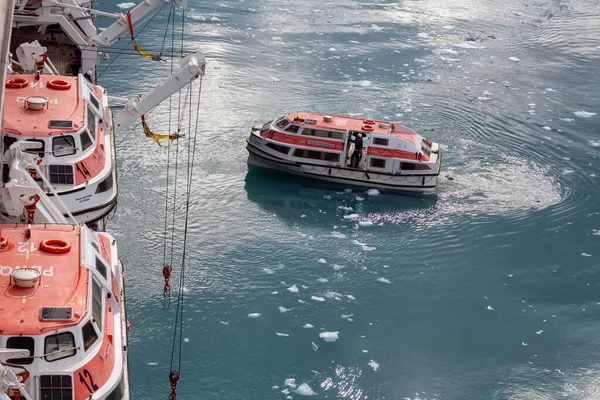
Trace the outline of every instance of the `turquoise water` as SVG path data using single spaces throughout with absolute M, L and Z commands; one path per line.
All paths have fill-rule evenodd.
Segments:
M 599 341 L 600 293 L 599 123 L 600 119 L 600 6 L 597 0 L 488 2 L 472 0 L 389 2 L 340 1 L 327 3 L 245 0 L 210 3 L 189 0 L 185 49 L 199 48 L 207 56 L 207 73 L 202 84 L 199 133 L 187 240 L 180 399 L 300 399 L 285 379 L 309 385 L 319 398 L 382 399 L 588 399 L 600 397 Z M 444 155 L 443 175 L 436 196 L 370 195 L 363 190 L 322 184 L 246 166 L 245 140 L 252 126 L 298 109 L 397 120 L 442 144 Z M 139 129 L 119 137 L 119 207 L 108 228 L 117 237 L 125 266 L 129 316 L 132 325 L 130 347 L 132 396 L 136 399 L 165 399 L 170 390 L 168 381 L 176 307 L 174 292 L 170 309 L 163 311 L 162 274 L 164 248 L 167 151 L 146 138 Z M 113 95 L 131 96 L 150 87 L 168 72 L 170 67 L 123 54 L 100 78 Z M 181 185 L 176 196 L 173 289 L 177 291 L 183 245 L 185 198 Z M 141 48 L 160 49 L 169 10 L 159 15 L 137 39 Z M 164 104 L 147 117 L 154 130 L 168 132 L 169 104 Z M 318 336 L 323 332 L 338 332 L 339 340 L 329 343 Z M 179 142 L 180 160 L 187 160 L 188 141 Z M 184 182 L 185 162 L 179 164 L 179 181 Z M 171 183 L 176 148 L 171 147 Z M 102 9 L 116 11 L 117 0 Z

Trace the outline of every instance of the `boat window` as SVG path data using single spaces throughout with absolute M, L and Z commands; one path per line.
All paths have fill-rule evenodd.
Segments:
M 403 162 L 401 164 L 401 169 L 404 170 L 428 170 L 431 168 L 427 165 L 423 164 L 419 164 Z
M 73 127 L 73 121 L 71 120 L 50 120 L 47 126 L 51 129 L 72 129 Z
M 91 321 L 88 321 L 82 328 L 82 335 L 84 343 L 84 350 L 87 351 L 95 342 L 98 338 L 98 336 L 93 326 Z
M 97 129 L 96 122 L 96 117 L 94 113 L 90 107 L 88 107 L 87 110 L 87 121 L 88 129 L 92 138 L 95 139 L 96 135 L 96 127 Z
M 276 126 L 280 129 L 284 129 L 289 123 L 289 122 L 284 116 L 276 121 Z
M 20 365 L 27 365 L 33 363 L 34 358 L 30 357 L 34 355 L 34 339 L 31 337 L 25 337 L 22 336 L 18 337 L 12 337 L 8 338 L 6 347 L 10 349 L 21 349 L 29 351 L 29 357 L 11 359 L 7 360 L 8 363 Z
M 287 132 L 297 133 L 300 127 L 301 126 L 293 125 L 293 124 L 289 126 L 284 130 Z
M 50 182 L 53 184 L 67 184 L 71 185 L 74 183 L 73 170 L 73 166 L 69 165 L 49 165 L 50 177 Z
M 385 159 L 375 158 L 371 158 L 370 161 L 370 167 L 377 168 L 385 168 L 386 162 L 386 160 Z
M 87 131 L 84 130 L 80 135 L 81 144 L 81 148 L 82 152 L 86 151 L 93 143 Z
M 313 159 L 320 160 L 324 160 L 334 162 L 339 162 L 339 154 L 335 153 L 324 152 L 309 150 L 299 149 L 294 150 L 294 157 L 308 158 Z
M 27 151 L 26 152 L 34 154 L 36 154 L 41 158 L 43 158 L 45 155 L 45 141 L 37 139 L 28 139 L 25 141 L 32 142 L 41 143 L 41 147 L 38 149 Z
M 266 146 L 275 150 L 279 152 L 284 154 L 288 154 L 290 149 L 290 147 L 284 146 L 269 142 L 269 143 L 266 144 Z
M 333 131 L 317 129 L 313 129 L 305 128 L 302 133 L 303 135 L 307 135 L 320 137 L 338 139 L 338 140 L 343 138 L 344 132 L 337 131 Z
M 52 152 L 53 156 L 58 157 L 72 155 L 76 153 L 76 149 L 74 137 L 69 135 L 65 135 L 61 136 L 53 137 L 52 144 Z
M 98 184 L 96 191 L 96 194 L 105 192 L 112 189 L 113 185 L 113 177 L 111 173 L 107 178 L 105 178 L 102 182 Z
M 102 299 L 103 301 L 102 293 L 102 289 L 100 285 L 94 277 L 92 280 L 92 318 L 101 332 L 102 328 Z
M 97 110 L 100 110 L 99 103 L 99 101 L 94 94 L 90 90 L 90 101 L 94 106 Z
M 96 258 L 96 269 L 106 280 L 107 278 L 107 268 L 105 264 L 97 257 Z
M 40 399 L 46 399 L 71 400 L 73 397 L 72 393 L 73 391 L 72 379 L 70 375 L 40 375 Z
M 59 334 L 47 336 L 45 339 L 45 343 L 44 352 L 46 361 L 54 361 L 76 355 L 76 349 L 74 335 L 70 332 L 64 332 Z
M 426 147 L 427 146 L 422 146 L 422 148 L 423 152 L 427 154 L 429 157 L 431 153 L 430 151 L 430 148 Z
M 387 139 L 381 138 L 376 137 L 374 138 L 373 139 L 373 144 L 376 145 L 384 146 L 388 146 L 389 142 L 389 139 L 385 138 Z

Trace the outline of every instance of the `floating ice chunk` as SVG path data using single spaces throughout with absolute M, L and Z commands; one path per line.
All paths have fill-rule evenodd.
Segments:
M 488 305 L 487 308 L 487 310 L 489 310 L 493 311 L 494 309 L 494 308 Z
M 298 299 L 298 302 L 302 304 L 306 303 L 307 302 L 301 299 Z
M 328 291 L 324 296 L 331 299 L 341 299 L 342 295 L 339 293 L 332 291 Z
M 298 289 L 296 285 L 295 284 L 290 287 L 286 289 L 288 290 L 288 291 L 292 293 L 298 293 L 299 290 Z
M 571 118 L 561 118 L 559 119 L 567 122 L 572 122 L 575 120 Z
M 342 206 L 341 205 L 336 208 L 347 211 L 353 211 L 353 208 L 352 207 Z
M 304 383 L 302 383 L 294 392 L 299 395 L 304 396 L 312 396 L 317 394 L 312 390 L 308 384 Z
M 148 365 L 155 366 L 159 364 L 156 362 L 149 362 Z
M 597 113 L 593 112 L 581 111 L 577 111 L 573 113 L 576 116 L 582 118 L 590 118 L 597 115 Z
M 286 395 L 290 393 L 290 390 L 286 388 L 282 390 L 281 389 L 281 393 L 285 394 Z
M 387 279 L 383 277 L 379 277 L 381 278 L 377 278 L 378 281 L 384 283 L 390 284 L 391 282 Z
M 373 360 L 369 360 L 371 361 L 367 364 L 375 371 L 377 371 L 379 368 L 379 364 Z
M 331 234 L 332 237 L 338 238 L 342 239 L 340 238 L 345 238 L 346 236 L 346 235 L 342 233 L 337 231 L 333 231 Z
M 349 314 L 347 315 L 341 315 L 341 318 L 344 319 L 350 319 L 353 315 L 354 314 Z
M 365 246 L 368 244 L 360 242 L 358 240 L 354 240 L 351 242 L 359 246 Z
M 522 342 L 522 346 L 527 346 L 528 344 L 524 342 Z
M 299 217 L 302 218 L 306 218 L 306 216 L 307 215 L 303 214 Z
M 345 266 L 334 264 L 333 267 L 334 270 L 339 270 L 345 268 Z
M 513 274 L 508 274 L 509 277 L 513 277 L 515 275 Z
M 520 62 L 521 60 L 520 58 L 514 57 L 509 57 L 509 61 L 510 60 L 514 62 Z
M 278 291 L 274 291 L 272 292 L 270 293 L 272 294 L 278 294 Z
M 359 81 L 358 80 L 357 85 L 363 87 L 367 87 L 371 85 L 371 81 L 365 80 L 361 80 L 363 81 Z
M 325 264 L 327 263 L 325 259 L 321 258 L 317 261 L 320 263 Z
M 279 308 L 280 313 L 284 313 L 290 310 L 282 306 L 277 307 Z
M 331 47 L 327 50 L 330 52 L 336 52 L 337 50 L 333 47 Z
M 322 302 L 326 301 L 325 300 L 325 298 L 318 296 L 311 296 L 311 300 Z
M 259 312 L 255 313 L 249 313 L 248 316 L 250 318 L 257 318 L 261 316 L 261 313 L 257 313 Z
M 272 40 L 275 41 L 282 41 L 282 37 L 276 36 L 278 37 L 272 37 Z
M 188 343 L 190 340 L 189 338 L 184 338 L 184 342 Z
M 590 257 L 593 255 L 583 252 L 585 253 L 581 253 L 581 256 Z
M 342 217 L 345 219 L 356 219 L 360 217 L 360 215 L 355 213 L 351 214 L 345 215 Z
M 269 268 L 263 268 L 263 271 L 268 274 L 274 274 L 274 271 Z
M 220 21 L 220 19 L 218 17 L 214 16 L 209 19 L 212 21 Z
M 317 281 L 323 283 L 329 282 L 328 281 L 328 279 L 324 278 L 318 278 Z
M 318 351 L 319 347 L 316 343 L 312 342 L 311 341 L 311 346 L 313 350 L 314 351 Z
M 295 383 L 295 379 L 293 378 L 289 378 L 284 381 L 285 386 L 292 387 L 290 388 L 294 389 L 298 386 Z
M 600 236 L 600 230 L 594 229 L 592 231 L 592 235 L 599 236 Z
M 306 323 L 308 324 L 303 325 L 303 328 L 306 329 L 310 329 L 314 327 L 312 324 Z
M 355 300 L 355 296 L 351 295 L 346 295 L 346 297 L 350 300 Z
M 356 200 L 359 201 L 363 201 L 364 199 L 364 197 L 356 196 Z
M 323 195 L 323 198 L 327 200 L 331 200 L 331 195 Z
M 337 341 L 339 337 L 339 332 L 337 331 L 333 331 L 335 332 L 321 332 L 319 335 L 319 337 L 323 339 L 326 342 L 333 342 Z
M 536 334 L 541 335 L 543 332 L 543 330 L 538 330 L 540 331 L 536 331 Z
M 272 82 L 279 82 L 280 80 L 281 79 L 271 76 L 269 76 L 269 80 L 270 78 Z
M 354 40 L 350 40 L 349 43 L 355 44 L 359 44 L 361 42 Z
M 136 3 L 130 2 L 123 2 L 125 3 L 121 3 L 117 4 L 117 8 L 118 7 L 121 9 L 128 9 L 132 8 L 136 6 Z
M 287 337 L 290 335 L 285 333 L 276 332 L 276 335 L 279 336 L 283 337 Z
M 476 45 L 470 42 L 461 42 L 463 43 L 454 44 L 453 46 L 466 49 L 484 49 L 487 47 L 485 46 Z
M 229 321 L 219 321 L 220 323 L 227 326 L 229 323 Z
M 358 224 L 360 227 L 368 227 L 373 226 L 373 222 L 371 221 L 359 221 Z
M 374 188 L 372 189 L 367 190 L 366 194 L 370 196 L 376 196 L 380 194 L 379 190 L 378 190 Z
M 429 36 L 429 34 L 424 32 L 420 32 L 422 33 L 418 33 L 417 36 L 421 38 L 428 38 Z
M 442 27 L 445 30 L 452 30 L 456 29 L 456 27 L 452 25 L 446 25 Z

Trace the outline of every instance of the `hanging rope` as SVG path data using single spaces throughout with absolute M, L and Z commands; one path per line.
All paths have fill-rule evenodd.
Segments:
M 162 61 L 167 62 L 163 58 L 158 55 L 153 55 L 139 48 L 134 38 L 134 30 L 131 15 L 131 14 L 128 10 L 127 15 L 128 23 L 130 32 L 131 40 L 133 46 L 136 51 L 148 59 L 155 61 Z

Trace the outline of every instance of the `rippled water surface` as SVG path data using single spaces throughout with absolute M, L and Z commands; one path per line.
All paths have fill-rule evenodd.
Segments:
M 600 235 L 599 178 L 600 116 L 600 3 L 596 0 L 505 1 L 459 0 L 292 2 L 281 0 L 226 0 L 215 2 L 189 0 L 184 41 L 185 49 L 199 48 L 208 58 L 200 99 L 199 128 L 187 237 L 183 233 L 186 205 L 184 187 L 190 133 L 185 116 L 183 130 L 188 137 L 167 151 L 144 137 L 140 129 L 118 136 L 120 205 L 108 229 L 117 236 L 126 270 L 133 398 L 164 399 L 168 394 L 176 305 L 175 292 L 168 310 L 163 311 L 161 266 L 173 256 L 173 290 L 178 292 L 184 239 L 186 248 L 180 399 L 298 399 L 310 389 L 319 398 L 382 399 L 599 399 Z M 337 187 L 253 168 L 246 165 L 245 140 L 252 126 L 298 109 L 400 121 L 442 145 L 444 156 L 443 176 L 435 196 L 409 196 Z M 117 96 L 132 96 L 151 87 L 169 72 L 169 65 L 123 54 L 101 75 L 101 83 Z M 139 47 L 159 51 L 163 44 L 168 7 L 138 37 Z M 147 116 L 156 132 L 168 132 L 169 102 Z M 165 205 L 168 164 L 170 184 L 174 181 L 176 153 L 179 157 L 177 193 L 167 192 L 177 201 Z M 176 125 L 177 99 L 173 99 L 170 130 Z M 337 331 L 338 341 L 328 342 L 319 335 Z M 110 0 L 104 9 L 117 12 L 119 0 Z M 170 226 L 177 226 L 171 242 Z

